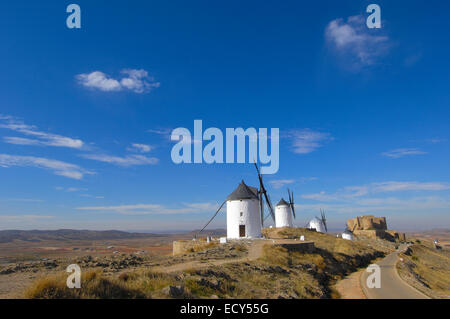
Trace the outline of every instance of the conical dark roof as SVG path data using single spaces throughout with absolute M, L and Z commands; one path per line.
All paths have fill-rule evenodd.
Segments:
M 258 192 L 257 188 L 252 187 L 245 184 L 243 180 L 242 181 L 240 185 L 227 197 L 227 200 L 232 200 L 253 199 L 258 199 Z
M 277 205 L 275 206 L 289 206 L 289 202 L 288 204 L 282 197 L 281 199 Z

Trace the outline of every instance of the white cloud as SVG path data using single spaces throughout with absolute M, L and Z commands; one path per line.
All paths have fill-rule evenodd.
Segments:
M 396 149 L 386 152 L 382 153 L 382 155 L 387 157 L 394 158 L 400 158 L 404 156 L 416 155 L 420 155 L 427 154 L 427 152 L 422 151 L 416 148 L 398 148 L 400 149 Z
M 106 92 L 128 90 L 139 94 L 148 92 L 153 88 L 159 87 L 160 83 L 155 81 L 153 77 L 149 77 L 148 72 L 144 70 L 130 69 L 125 69 L 120 72 L 124 75 L 121 79 L 116 79 L 109 77 L 104 73 L 100 71 L 96 71 L 85 74 L 78 74 L 76 78 L 79 84 L 85 87 L 96 89 Z
M 171 132 L 174 130 L 170 128 L 160 128 L 158 129 L 148 129 L 147 132 L 159 135 L 168 136 L 166 137 L 170 138 Z
M 156 88 L 160 86 L 160 82 L 155 82 L 154 78 L 148 76 L 148 72 L 144 70 L 126 69 L 121 72 L 128 76 L 124 78 L 120 81 L 121 86 L 136 93 L 143 93 L 147 92 L 153 88 Z
M 127 150 L 135 152 L 146 153 L 150 152 L 152 149 L 153 148 L 149 145 L 145 144 L 141 144 L 133 143 L 132 146 L 127 149 Z
M 445 138 L 433 138 L 426 140 L 430 143 L 435 144 L 446 142 L 448 140 Z
M 89 198 L 100 199 L 104 199 L 104 196 L 98 196 L 87 194 L 82 194 L 79 196 Z
M 55 187 L 56 190 L 64 191 L 63 190 L 67 192 L 76 192 L 85 191 L 89 190 L 86 188 L 82 188 L 70 187 L 66 188 L 58 186 L 59 187 Z
M 176 214 L 197 213 L 214 212 L 218 208 L 217 204 L 210 203 L 206 202 L 207 203 L 184 203 L 179 207 L 169 207 L 164 205 L 156 204 L 135 204 L 129 205 L 107 206 L 98 206 L 78 207 L 77 210 L 91 211 L 108 212 L 112 212 L 125 215 L 157 215 Z
M 33 139 L 29 138 L 17 137 L 3 137 L 4 142 L 12 144 L 21 145 L 52 146 L 57 147 L 65 147 L 78 149 L 82 148 L 84 144 L 82 140 L 72 138 L 50 133 L 40 131 L 34 126 L 28 125 L 12 117 L 8 116 L 0 117 L 0 128 L 8 129 L 29 136 L 33 137 Z
M 83 86 L 91 88 L 98 89 L 102 91 L 116 91 L 121 90 L 121 86 L 118 80 L 112 78 L 108 78 L 106 74 L 99 71 L 95 71 L 88 74 L 80 74 L 75 77 L 79 82 Z
M 427 182 L 423 183 L 417 182 L 399 182 L 392 181 L 388 182 L 376 183 L 371 184 L 372 188 L 374 192 L 382 192 L 405 191 L 438 191 L 450 189 L 450 185 L 446 183 L 432 182 Z
M 93 174 L 95 173 L 85 170 L 77 165 L 55 160 L 45 158 L 29 156 L 19 156 L 4 154 L 0 154 L 0 167 L 8 168 L 13 166 L 26 167 L 34 167 L 38 168 L 51 170 L 54 174 L 78 180 L 83 178 L 84 174 Z
M 272 185 L 273 188 L 278 189 L 284 187 L 286 185 L 292 184 L 296 181 L 292 179 L 281 179 L 279 180 L 272 180 L 268 182 L 268 183 Z
M 389 182 L 372 183 L 367 185 L 346 187 L 334 193 L 329 194 L 325 192 L 321 192 L 312 194 L 306 194 L 302 195 L 302 198 L 325 202 L 336 201 L 344 201 L 372 194 L 389 192 L 408 191 L 441 191 L 450 189 L 450 184 L 437 182 L 407 182 L 387 181 Z
M 145 155 L 128 155 L 124 157 L 114 156 L 103 154 L 85 154 L 81 157 L 102 162 L 114 164 L 126 167 L 140 165 L 156 165 L 159 161 L 157 158 L 144 156 Z
M 377 59 L 386 54 L 390 45 L 388 36 L 378 35 L 381 29 L 371 29 L 367 28 L 364 16 L 359 15 L 349 17 L 346 21 L 342 18 L 331 21 L 327 26 L 325 32 L 325 36 L 328 43 L 332 45 L 337 52 L 351 58 L 356 65 L 371 65 L 377 62 Z
M 283 134 L 283 136 L 289 138 L 292 142 L 292 149 L 294 153 L 303 154 L 310 153 L 323 146 L 323 144 L 334 139 L 329 133 L 320 132 L 309 129 L 299 129 L 295 130 L 291 130 Z
M 393 197 L 381 198 L 359 198 L 343 203 L 298 204 L 296 204 L 296 210 L 303 214 L 317 211 L 321 208 L 326 210 L 328 212 L 340 214 L 349 214 L 356 215 L 381 213 L 390 214 L 400 213 L 401 212 L 406 213 L 411 217 L 416 214 L 423 216 L 433 210 L 443 213 L 450 209 L 450 203 L 448 199 L 434 196 L 430 196 L 426 197 L 414 197 L 403 199 Z M 404 220 L 405 224 L 409 220 Z

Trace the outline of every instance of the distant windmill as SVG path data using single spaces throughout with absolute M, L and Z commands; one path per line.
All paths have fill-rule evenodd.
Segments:
M 293 218 L 295 219 L 296 218 L 295 214 L 294 199 L 293 192 L 292 194 L 288 188 L 288 194 L 289 202 L 287 202 L 282 198 L 275 208 L 275 224 L 277 228 L 288 227 L 293 227 Z
M 328 232 L 326 219 L 325 212 L 324 210 L 320 209 L 321 215 L 321 220 L 325 228 L 325 232 Z
M 318 232 L 324 233 L 328 231 L 326 219 L 325 212 L 321 209 L 320 208 L 321 218 L 317 217 L 317 216 L 313 219 L 307 224 L 307 228 L 314 230 L 315 230 Z
M 346 227 L 344 231 L 341 235 L 342 238 L 346 240 L 354 240 L 354 238 L 353 234 L 349 229 L 347 225 L 346 226 Z

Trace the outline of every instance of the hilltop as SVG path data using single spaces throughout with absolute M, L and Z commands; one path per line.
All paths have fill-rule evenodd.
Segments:
M 9 243 L 17 240 L 33 242 L 48 241 L 88 240 L 101 240 L 124 239 L 140 238 L 161 237 L 166 236 L 161 234 L 143 233 L 131 233 L 122 231 L 112 230 L 101 231 L 83 230 L 61 229 L 59 230 L 4 230 L 0 231 L 0 243 Z

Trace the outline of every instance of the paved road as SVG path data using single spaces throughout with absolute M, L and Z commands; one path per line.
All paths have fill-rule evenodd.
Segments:
M 361 276 L 361 286 L 368 299 L 429 299 L 429 297 L 423 294 L 403 281 L 399 276 L 396 269 L 396 264 L 398 260 L 398 254 L 406 249 L 408 245 L 401 245 L 397 251 L 390 254 L 376 264 L 381 268 L 381 288 L 368 288 L 366 284 L 367 278 L 371 273 L 364 271 Z

